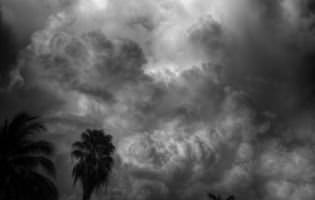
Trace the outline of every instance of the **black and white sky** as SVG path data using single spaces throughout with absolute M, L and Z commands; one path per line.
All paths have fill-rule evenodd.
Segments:
M 48 127 L 47 138 L 55 143 L 57 152 L 54 159 L 58 170 L 57 183 L 61 200 L 75 200 L 81 197 L 81 188 L 72 186 L 71 171 L 73 161 L 70 156 L 71 145 L 85 128 L 102 128 L 113 135 L 117 148 L 115 165 L 107 191 L 99 191 L 92 200 L 108 198 L 122 200 L 205 200 L 209 191 L 224 195 L 234 194 L 240 200 L 313 200 L 315 196 L 315 2 L 311 0 L 0 0 L 1 9 L 0 30 L 0 120 L 11 117 L 20 110 L 42 116 Z

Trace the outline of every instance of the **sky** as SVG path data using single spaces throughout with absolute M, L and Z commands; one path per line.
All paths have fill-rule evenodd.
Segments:
M 46 137 L 56 145 L 55 161 L 57 168 L 56 183 L 62 200 L 77 200 L 83 195 L 80 186 L 72 186 L 71 170 L 75 161 L 70 157 L 71 145 L 86 128 L 101 128 L 113 136 L 116 148 L 115 163 L 107 188 L 97 192 L 92 199 L 99 200 L 106 198 L 121 200 L 206 200 L 208 191 L 225 196 L 233 194 L 239 200 L 311 200 L 315 198 L 315 42 L 315 2 L 310 0 L 5 0 L 0 0 L 1 9 L 0 26 L 0 120 L 14 116 L 17 112 L 24 111 L 41 116 L 47 127 Z

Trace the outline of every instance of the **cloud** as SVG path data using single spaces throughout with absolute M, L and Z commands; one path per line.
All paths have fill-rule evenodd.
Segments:
M 0 64 L 1 62 L 0 79 L 0 83 L 1 87 L 8 85 L 12 76 L 14 75 L 12 70 L 11 72 L 11 69 L 15 67 L 13 66 L 16 64 L 17 54 L 18 54 L 17 45 L 15 42 L 15 39 L 13 35 L 12 36 L 12 31 L 8 25 L 5 21 L 3 15 L 3 9 L 1 9 L 0 16 L 0 31 L 1 49 L 0 48 L 1 53 Z
M 250 111 L 240 108 L 231 108 L 239 105 L 236 101 L 240 94 L 231 93 L 224 102 L 221 108 L 225 111 L 220 113 L 220 120 L 209 122 L 209 125 L 201 123 L 195 123 L 187 125 L 177 121 L 167 123 L 159 129 L 150 133 L 142 133 L 125 138 L 118 146 L 119 151 L 122 161 L 131 171 L 135 180 L 154 180 L 157 182 L 163 182 L 169 189 L 168 198 L 185 199 L 201 198 L 202 194 L 206 194 L 209 189 L 220 191 L 229 188 L 228 190 L 249 189 L 253 173 L 252 169 L 253 151 L 253 147 L 255 135 L 259 129 L 252 126 Z M 191 185 L 197 185 L 193 188 Z
M 130 0 L 105 0 L 45 1 L 27 0 L 24 12 L 19 12 L 25 3 L 20 5 L 15 1 L 4 1 L 5 18 L 3 39 L 13 52 L 3 52 L 5 67 L 0 70 L 7 83 L 11 74 L 14 78 L 8 90 L 0 90 L 2 118 L 22 109 L 45 116 L 50 134 L 49 138 L 57 144 L 58 152 L 56 163 L 61 170 L 57 182 L 64 199 L 76 199 L 81 195 L 80 188 L 71 188 L 70 172 L 72 163 L 68 156 L 72 143 L 85 128 L 103 128 L 113 135 L 117 148 L 116 163 L 108 190 L 99 192 L 92 198 L 101 199 L 107 195 L 117 199 L 205 199 L 208 191 L 229 195 L 233 192 L 239 199 L 312 199 L 314 161 L 311 156 L 313 151 L 313 101 L 314 6 L 311 1 L 239 0 L 235 1 L 219 0 L 204 1 L 200 0 Z M 13 48 L 14 41 L 24 47 Z M 24 25 L 19 19 L 27 20 Z
M 262 167 L 261 165 L 262 175 L 267 179 L 265 187 L 266 187 L 267 197 L 274 199 L 309 199 L 313 198 L 313 192 L 314 184 L 313 180 L 314 172 L 313 174 L 314 161 L 311 155 L 313 154 L 313 150 L 306 148 L 301 147 L 294 149 L 286 150 L 285 147 L 279 147 L 272 145 L 269 151 L 263 154 L 261 158 Z

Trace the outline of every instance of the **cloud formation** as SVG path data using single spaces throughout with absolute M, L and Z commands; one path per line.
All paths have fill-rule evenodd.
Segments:
M 85 128 L 103 128 L 114 136 L 117 147 L 116 163 L 108 190 L 99 192 L 92 198 L 101 199 L 105 196 L 118 199 L 206 199 L 208 190 L 225 195 L 234 194 L 239 199 L 297 199 L 306 200 L 314 198 L 314 173 L 315 162 L 312 157 L 314 149 L 313 123 L 314 75 L 314 3 L 310 0 L 262 0 L 213 0 L 209 1 L 197 0 L 80 0 L 66 1 L 48 0 L 43 3 L 35 0 L 28 0 L 25 12 L 18 12 L 21 8 L 17 1 L 2 1 L 5 23 L 0 24 L 1 40 L 8 41 L 6 48 L 13 49 L 14 53 L 4 51 L 1 58 L 6 59 L 0 73 L 10 85 L 0 90 L 1 119 L 19 110 L 27 110 L 44 116 L 50 132 L 49 138 L 57 143 L 56 165 L 60 170 L 57 182 L 63 200 L 77 199 L 80 194 L 80 188 L 72 188 L 70 175 L 72 164 L 69 154 L 71 144 Z M 21 27 L 20 17 L 27 19 L 27 23 Z M 15 48 L 11 47 L 13 43 L 24 44 Z M 7 38 L 14 36 L 12 44 Z M 44 9 L 37 14 L 36 9 Z

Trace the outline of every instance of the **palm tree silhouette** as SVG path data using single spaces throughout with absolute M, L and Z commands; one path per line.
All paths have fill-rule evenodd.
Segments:
M 53 147 L 51 143 L 40 139 L 34 139 L 42 134 L 45 129 L 44 125 L 38 121 L 38 118 L 25 113 L 19 113 L 9 122 L 6 120 L 0 128 L 0 200 L 56 200 L 58 197 L 58 193 L 55 185 L 51 178 L 55 176 L 55 167 L 53 162 L 49 158 L 53 152 Z
M 213 193 L 208 193 L 208 197 L 212 200 L 222 200 L 221 196 L 219 195 L 211 194 Z M 231 196 L 230 196 L 225 200 L 235 200 L 235 198 L 232 194 Z
M 74 185 L 79 179 L 82 185 L 83 193 L 83 200 L 89 200 L 91 196 L 95 189 L 97 189 L 106 184 L 111 169 L 113 164 L 113 159 L 112 155 L 115 149 L 114 145 L 112 143 L 112 136 L 106 133 L 102 130 L 87 130 L 81 134 L 81 140 L 73 143 L 73 147 L 72 156 L 77 159 L 77 163 L 75 165 L 73 169 L 72 174 L 74 178 Z

